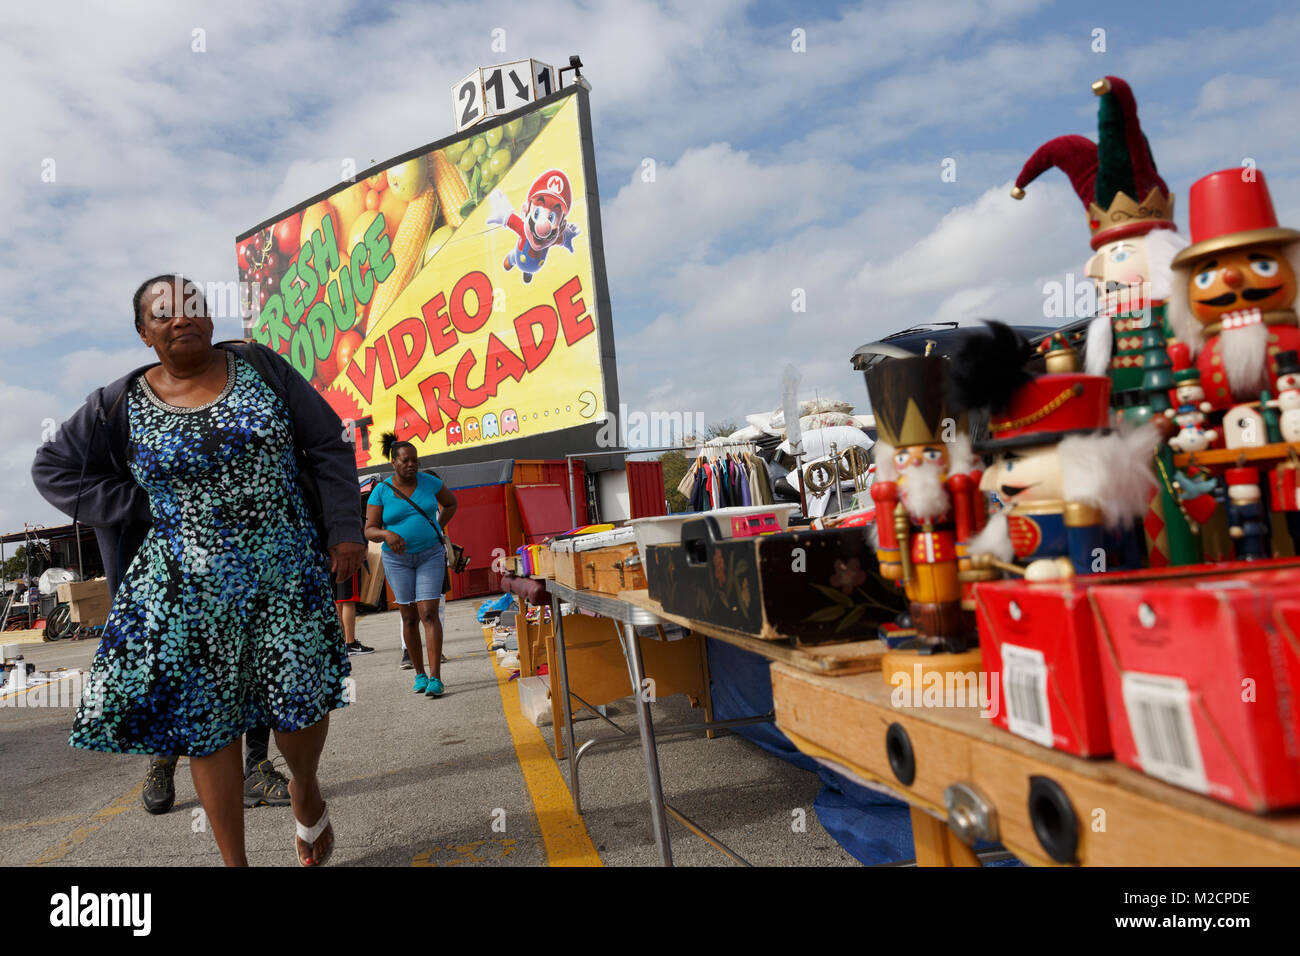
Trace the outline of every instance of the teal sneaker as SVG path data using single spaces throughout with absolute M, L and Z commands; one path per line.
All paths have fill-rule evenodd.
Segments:
M 430 682 L 428 678 L 425 674 L 421 673 L 415 677 L 414 684 L 414 692 L 418 694 L 425 693 Z
M 434 698 L 442 696 L 444 692 L 444 685 L 440 678 L 436 677 L 430 677 L 427 682 L 427 687 L 425 693 L 426 697 Z

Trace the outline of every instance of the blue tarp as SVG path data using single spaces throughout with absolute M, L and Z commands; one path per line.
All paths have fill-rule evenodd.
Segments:
M 912 859 L 913 849 L 909 810 L 907 804 L 861 786 L 828 769 L 798 750 L 774 724 L 758 724 L 735 728 L 735 732 L 798 767 L 817 773 L 824 785 L 813 806 L 822 827 L 848 852 L 863 864 L 886 863 Z M 707 640 L 714 719 L 721 720 L 765 714 L 774 709 L 768 660 L 720 641 Z
M 482 624 L 489 613 L 496 612 L 503 614 L 514 606 L 515 598 L 512 593 L 505 593 L 480 605 L 477 612 L 477 621 Z
M 769 752 L 801 768 L 816 773 L 824 785 L 814 802 L 814 810 L 822 826 L 849 854 L 866 865 L 912 860 L 915 855 L 908 804 L 863 786 L 827 768 L 797 749 L 773 722 L 739 727 L 733 730 Z M 724 720 L 770 713 L 774 708 L 768 660 L 720 641 L 707 639 L 714 720 Z M 1015 859 L 985 865 L 998 866 L 1022 866 Z M 982 842 L 975 847 L 981 851 L 991 846 Z

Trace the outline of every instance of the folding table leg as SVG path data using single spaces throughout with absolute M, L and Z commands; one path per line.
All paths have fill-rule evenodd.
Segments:
M 641 741 L 647 772 L 653 830 L 660 857 L 661 866 L 672 866 L 672 858 L 653 727 L 653 719 L 645 696 L 643 663 L 638 638 L 633 624 L 625 624 L 623 628 L 625 649 L 637 715 Z
M 551 671 L 553 679 L 556 671 L 558 670 L 561 711 L 563 719 L 563 728 L 556 728 L 556 734 L 563 732 L 565 748 L 569 769 L 569 784 L 574 803 L 575 812 L 582 814 L 578 769 L 575 757 L 574 737 L 565 646 L 563 630 L 563 619 L 560 613 L 560 603 L 558 597 L 552 596 L 552 620 L 554 631 L 556 653 L 555 670 Z M 556 693 L 552 678 L 552 693 Z

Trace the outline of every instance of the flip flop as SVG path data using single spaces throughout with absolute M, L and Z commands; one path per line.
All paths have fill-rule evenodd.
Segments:
M 309 828 L 295 818 L 296 838 L 302 840 L 315 854 L 315 843 L 326 829 L 330 828 L 330 823 L 327 806 L 323 810 L 320 818 L 315 825 Z M 332 854 L 335 841 L 331 841 L 329 848 L 325 853 L 324 857 L 310 864 L 304 862 L 302 857 L 295 844 L 295 852 L 301 866 L 320 866 L 325 864 Z

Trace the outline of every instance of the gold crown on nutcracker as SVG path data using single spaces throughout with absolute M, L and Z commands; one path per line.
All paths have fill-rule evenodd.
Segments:
M 948 362 L 941 355 L 888 359 L 865 371 L 866 382 L 879 439 L 886 444 L 896 447 L 941 443 L 945 421 L 956 418 L 949 406 Z
M 1087 212 L 1093 250 L 1118 239 L 1144 234 L 1158 228 L 1174 229 L 1174 199 L 1157 170 L 1149 145 L 1140 127 L 1135 99 L 1126 81 L 1111 75 L 1093 83 L 1092 90 L 1100 99 L 1098 114 L 1098 144 L 1080 135 L 1060 136 L 1045 143 L 1026 161 L 1010 195 L 1022 200 L 1027 185 L 1048 169 L 1055 167 L 1065 172 Z

